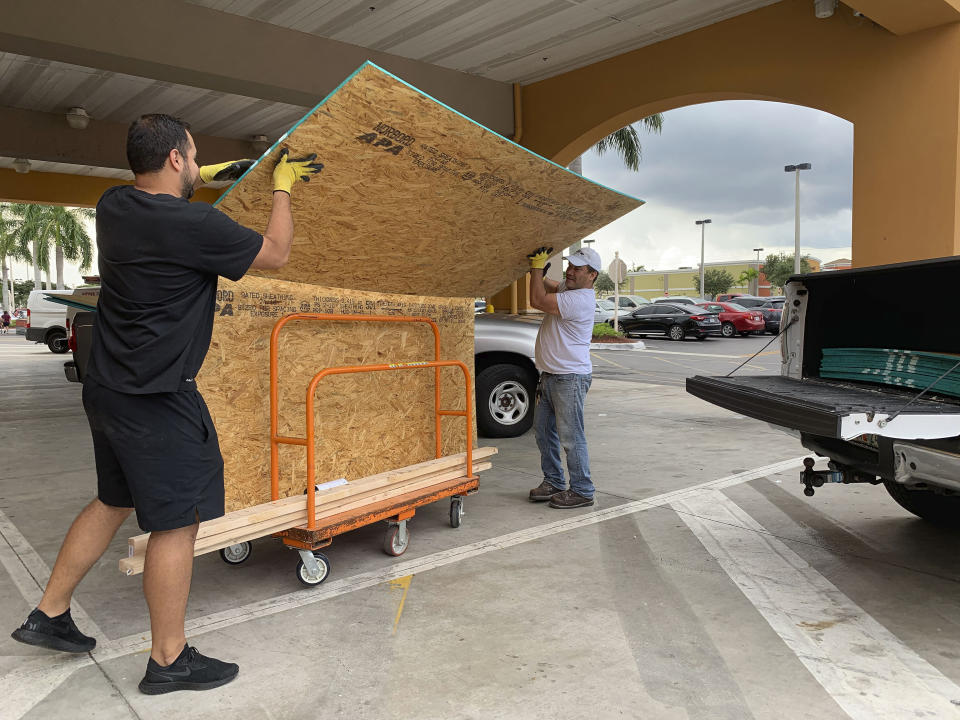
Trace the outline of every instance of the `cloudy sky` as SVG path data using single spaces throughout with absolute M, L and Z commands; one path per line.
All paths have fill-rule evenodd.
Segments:
M 605 266 L 617 250 L 628 265 L 643 264 L 649 270 L 698 265 L 700 258 L 700 228 L 693 223 L 696 219 L 710 218 L 712 223 L 706 226 L 705 262 L 754 259 L 753 248 L 764 247 L 763 255 L 773 252 L 793 253 L 795 178 L 783 171 L 786 164 L 812 163 L 812 170 L 801 171 L 800 226 L 801 252 L 827 261 L 850 256 L 851 226 L 853 125 L 842 119 L 813 109 L 779 103 L 752 101 L 725 101 L 681 108 L 665 113 L 662 135 L 651 135 L 638 126 L 644 153 L 638 173 L 628 170 L 613 152 L 598 156 L 593 149 L 582 157 L 585 177 L 646 201 L 645 205 L 594 234 Z

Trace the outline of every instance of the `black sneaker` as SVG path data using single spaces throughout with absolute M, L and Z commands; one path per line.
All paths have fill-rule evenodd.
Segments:
M 594 505 L 594 500 L 581 495 L 571 490 L 567 490 L 550 497 L 549 508 L 568 509 L 591 506 Z
M 151 695 L 162 694 L 180 690 L 206 690 L 221 686 L 233 680 L 238 675 L 239 667 L 236 663 L 227 663 L 202 655 L 196 648 L 186 645 L 176 660 L 167 667 L 160 666 L 151 656 L 148 662 L 146 672 L 138 687 L 141 692 Z
M 20 628 L 16 629 L 11 635 L 13 639 L 26 644 L 72 653 L 85 653 L 94 649 L 96 645 L 96 639 L 82 634 L 72 619 L 69 609 L 61 615 L 51 618 L 38 609 L 34 609 Z
M 549 500 L 552 496 L 562 492 L 545 479 L 541 484 L 529 492 L 529 500 L 532 502 L 541 502 Z

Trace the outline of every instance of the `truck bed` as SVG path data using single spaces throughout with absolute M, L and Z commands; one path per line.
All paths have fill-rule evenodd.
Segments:
M 688 392 L 711 403 L 752 418 L 800 432 L 829 438 L 850 439 L 863 434 L 909 439 L 954 437 L 960 435 L 960 403 L 951 400 L 922 398 L 903 408 L 918 393 L 889 387 L 877 388 L 846 382 L 813 378 L 797 379 L 781 376 L 757 376 L 715 377 L 695 376 L 687 379 L 686 388 Z M 886 425 L 886 419 L 902 409 L 902 413 Z

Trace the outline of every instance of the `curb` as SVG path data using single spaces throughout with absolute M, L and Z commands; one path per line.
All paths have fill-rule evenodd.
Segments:
M 645 343 L 638 341 L 634 343 L 591 343 L 589 347 L 590 350 L 607 350 L 630 351 L 645 350 Z

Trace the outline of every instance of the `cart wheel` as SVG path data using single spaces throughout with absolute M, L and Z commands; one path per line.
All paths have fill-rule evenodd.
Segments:
M 331 567 L 329 559 L 323 554 L 315 550 L 313 554 L 319 565 L 320 574 L 316 576 L 311 576 L 308 571 L 302 559 L 298 563 L 296 570 L 297 579 L 303 584 L 309 586 L 319 585 L 326 580 L 330 573 Z
M 463 505 L 463 498 L 456 496 L 451 498 L 450 511 L 450 524 L 452 528 L 457 528 L 461 525 L 464 512 Z
M 234 544 L 220 550 L 219 553 L 223 561 L 230 565 L 238 565 L 248 560 L 252 552 L 252 544 L 246 541 L 240 543 Z
M 406 522 L 404 521 L 398 524 L 390 524 L 385 535 L 383 548 L 385 553 L 392 556 L 400 556 L 407 550 L 409 543 L 409 533 L 406 527 Z

